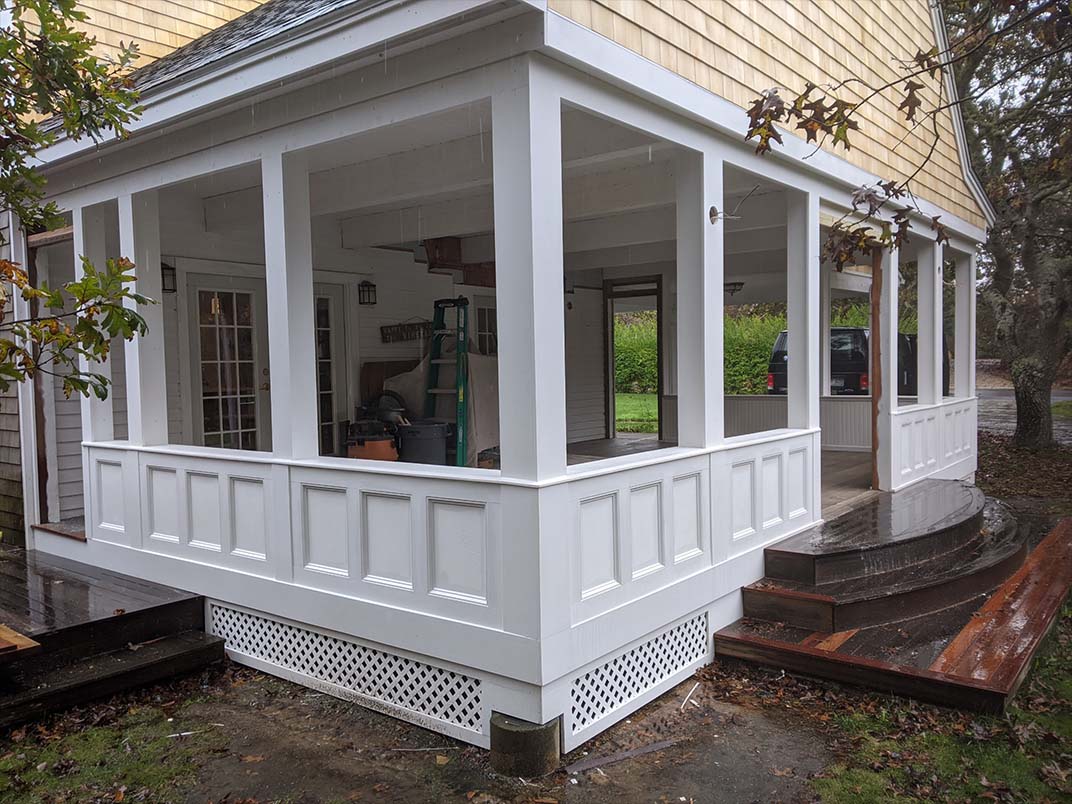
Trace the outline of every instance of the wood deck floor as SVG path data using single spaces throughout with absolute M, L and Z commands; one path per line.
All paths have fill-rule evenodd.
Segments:
M 117 613 L 128 614 L 198 597 L 186 592 L 31 550 L 0 546 L 0 623 L 17 632 L 32 638 L 99 620 L 115 617 Z

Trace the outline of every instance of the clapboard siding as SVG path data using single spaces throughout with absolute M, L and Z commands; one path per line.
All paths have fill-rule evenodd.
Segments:
M 567 442 L 574 442 L 605 437 L 604 367 L 603 362 L 604 339 L 603 330 L 602 291 L 579 288 L 566 297 L 573 307 L 565 311 L 565 330 Z
M 902 78 L 897 59 L 911 59 L 918 49 L 927 50 L 936 40 L 927 0 L 771 0 L 548 0 L 550 8 L 744 108 L 764 90 L 776 85 L 791 97 L 809 81 L 820 85 L 855 76 L 877 85 Z M 835 152 L 856 165 L 883 178 L 904 178 L 912 172 L 929 150 L 931 139 L 926 126 L 910 133 L 897 107 L 896 92 L 882 95 L 860 110 L 861 130 L 855 134 L 850 152 L 838 147 Z M 979 226 L 986 223 L 964 180 L 950 112 L 940 115 L 940 143 L 933 158 L 913 184 L 919 195 Z M 937 83 L 929 80 L 923 95 L 926 109 L 937 102 Z
M 24 524 L 18 399 L 16 384 L 0 391 L 0 537 L 6 543 L 21 543 Z M 7 223 L 8 217 L 5 213 L 0 216 L 0 259 L 10 259 L 10 236 Z
M 96 38 L 99 51 L 113 57 L 123 43 L 136 42 L 140 50 L 139 65 L 150 62 L 195 39 L 261 4 L 262 0 L 146 0 L 80 0 L 78 7 L 87 14 L 87 20 L 79 26 Z

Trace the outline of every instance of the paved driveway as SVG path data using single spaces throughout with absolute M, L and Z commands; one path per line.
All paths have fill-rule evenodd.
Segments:
M 1016 420 L 1016 409 L 1014 393 L 1011 389 L 978 389 L 979 404 L 978 409 L 978 425 L 980 430 L 1009 434 L 1015 432 Z M 1072 418 L 1054 417 L 1054 434 L 1057 441 L 1065 445 L 1072 445 Z M 1052 395 L 1052 402 L 1072 400 L 1072 390 L 1055 390 Z

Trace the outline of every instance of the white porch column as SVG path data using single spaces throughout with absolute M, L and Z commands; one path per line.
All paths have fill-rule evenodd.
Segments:
M 676 158 L 675 175 L 677 190 L 676 218 L 677 350 L 678 443 L 682 446 L 703 447 L 718 444 L 724 437 L 723 335 L 724 277 L 723 220 L 711 220 L 710 209 L 723 210 L 723 164 L 718 154 L 681 151 Z
M 934 404 L 941 401 L 942 395 L 943 306 L 943 246 L 937 242 L 929 241 L 920 246 L 917 257 L 918 320 L 917 351 L 918 403 L 923 404 Z
M 955 396 L 962 398 L 975 396 L 976 316 L 976 281 L 977 277 L 976 256 L 973 252 L 957 255 L 955 285 L 955 342 L 954 346 Z
M 494 227 L 499 358 L 499 392 L 501 467 L 502 475 L 537 481 L 562 475 L 566 468 L 563 229 L 561 142 L 561 100 L 549 76 L 532 60 L 526 62 L 528 83 L 498 91 L 492 98 Z
M 830 340 L 832 324 L 832 284 L 831 269 L 827 266 L 820 263 L 820 302 L 819 355 L 820 377 L 820 396 L 829 396 L 831 392 Z
M 788 427 L 801 429 L 819 427 L 820 357 L 819 279 L 821 266 L 819 256 L 819 197 L 812 192 L 787 191 L 787 267 L 788 271 L 787 294 L 788 344 Z
M 86 258 L 99 271 L 104 269 L 107 261 L 104 208 L 100 205 L 72 209 L 73 226 L 74 276 L 80 280 L 84 275 L 82 257 Z M 109 386 L 109 397 L 102 401 L 91 395 L 80 399 L 83 441 L 108 441 L 114 439 L 114 422 L 112 393 L 114 389 Z M 92 372 L 111 379 L 111 364 L 109 360 L 102 362 L 90 361 L 80 357 L 79 367 L 82 372 Z
M 872 378 L 873 407 L 877 401 L 875 436 L 877 440 L 873 447 L 876 462 L 878 489 L 891 491 L 894 477 L 894 451 L 893 447 L 894 421 L 893 415 L 898 405 L 898 310 L 899 252 L 895 247 L 881 252 L 879 259 L 881 279 L 873 278 L 871 343 L 872 365 L 879 365 L 882 385 L 877 386 Z M 874 299 L 876 285 L 878 285 L 878 299 Z M 877 305 L 877 327 L 874 314 Z
M 276 152 L 263 155 L 262 162 L 263 213 L 271 398 L 272 445 L 275 456 L 299 458 L 315 457 L 319 454 L 311 232 L 310 196 L 308 170 L 300 156 Z
M 19 449 L 22 469 L 24 514 L 26 547 L 31 550 L 34 546 L 33 525 L 41 522 L 41 506 L 37 456 L 38 449 L 36 424 L 36 412 L 34 382 L 20 382 L 15 385 L 18 400 L 19 426 Z M 25 270 L 29 270 L 26 235 L 17 216 L 11 212 L 0 212 L 8 220 L 9 258 Z M 13 319 L 27 319 L 31 316 L 30 304 L 18 293 L 13 293 L 9 316 Z
M 137 308 L 147 323 L 147 333 L 126 343 L 126 367 L 128 423 L 128 440 L 134 445 L 158 445 L 167 443 L 166 380 L 162 305 L 156 303 Z M 160 230 L 157 191 L 149 190 L 135 195 L 125 194 L 118 197 L 120 253 L 135 263 L 135 291 L 158 302 L 162 297 L 161 284 Z M 128 300 L 127 307 L 137 306 Z

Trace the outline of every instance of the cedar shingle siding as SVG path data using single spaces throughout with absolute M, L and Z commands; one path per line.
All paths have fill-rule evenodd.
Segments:
M 875 85 L 903 77 L 896 59 L 911 59 L 918 49 L 926 51 L 936 40 L 928 0 L 549 0 L 548 7 L 744 108 L 765 89 L 779 85 L 788 99 L 800 91 L 808 80 L 820 85 L 856 75 Z M 929 150 L 931 139 L 927 125 L 910 134 L 897 108 L 896 93 L 887 93 L 860 110 L 861 130 L 851 138 L 852 150 L 838 149 L 834 152 L 867 171 L 887 179 L 900 179 L 911 173 Z M 940 143 L 931 162 L 913 184 L 918 195 L 978 226 L 986 223 L 962 176 L 951 116 L 948 111 L 940 117 Z M 925 79 L 924 108 L 933 107 L 936 97 L 931 79 Z

